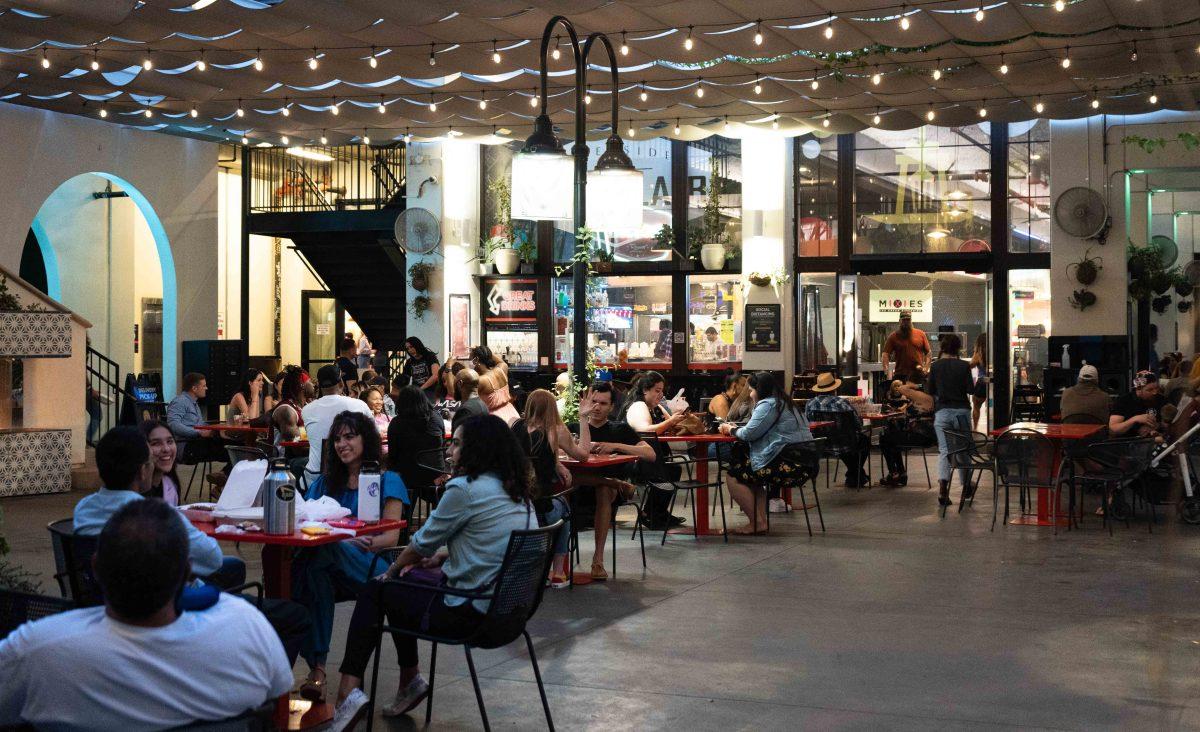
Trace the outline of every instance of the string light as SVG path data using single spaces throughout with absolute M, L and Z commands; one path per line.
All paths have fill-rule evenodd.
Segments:
M 205 58 L 205 52 L 201 50 L 199 59 L 198 59 L 196 67 L 198 71 L 203 72 L 207 70 L 207 64 Z M 93 67 L 98 69 L 98 63 Z
M 481 91 L 481 96 L 478 105 L 480 110 L 487 110 L 487 102 L 485 96 L 486 92 Z
M 493 46 L 492 61 L 496 64 L 500 64 L 502 60 L 502 57 L 497 47 L 497 41 L 493 39 Z
M 823 127 L 827 128 L 830 127 L 831 122 L 829 116 L 825 116 L 825 117 L 822 122 Z M 828 112 L 825 114 L 828 115 Z
M 379 104 L 377 108 L 378 112 L 382 114 L 386 113 L 386 106 L 384 97 L 381 95 Z
M 631 138 L 636 137 L 636 131 L 631 122 L 627 130 L 627 136 Z
M 238 106 L 236 112 L 236 116 L 240 118 L 244 117 L 245 113 L 244 109 L 242 105 L 242 101 L 240 98 L 238 101 Z
M 1131 62 L 1137 62 L 1138 60 L 1137 44 L 1136 39 L 1133 43 L 1133 47 L 1131 52 L 1130 59 Z
M 677 118 L 674 128 L 674 133 L 675 135 L 679 135 L 681 131 L 681 129 L 679 125 L 679 121 Z
M 198 118 L 199 114 L 198 109 L 194 106 L 192 106 L 190 110 L 190 116 L 193 118 Z
M 910 22 L 907 13 L 906 4 L 901 4 L 901 16 L 899 22 L 900 30 L 907 31 L 910 27 Z
M 753 89 L 754 95 L 760 95 L 762 91 L 762 86 L 759 78 L 759 74 L 756 73 L 755 78 L 755 83 Z
M 833 23 L 834 17 L 832 13 L 829 13 L 828 21 L 824 30 L 824 37 L 828 40 L 833 38 L 834 34 Z
M 435 55 L 436 48 L 435 44 L 431 43 L 431 49 L 429 54 L 428 63 L 431 66 L 436 66 L 437 62 Z
M 589 91 L 585 90 L 584 101 L 584 105 L 591 105 L 592 98 Z
M 818 78 L 814 75 L 814 76 L 810 83 L 810 88 L 814 91 L 819 90 L 819 82 Z
M 926 119 L 931 122 L 935 119 L 935 111 L 931 106 L 926 115 Z
M 876 86 L 880 85 L 882 78 L 878 65 L 876 65 L 874 74 L 872 75 L 871 80 L 872 84 Z
M 410 129 L 406 127 L 406 132 L 404 138 L 404 143 L 411 143 L 412 137 Z
M 724 133 L 728 134 L 730 130 L 728 116 L 727 114 L 724 118 L 723 131 Z
M 144 110 L 144 116 L 147 118 L 152 118 L 153 116 L 153 112 L 151 108 L 147 106 Z
M 434 94 L 432 92 L 430 96 L 431 100 L 429 106 L 430 112 L 437 112 L 437 104 L 434 98 Z
M 332 115 L 336 116 L 340 114 L 340 108 L 337 102 L 336 96 L 331 98 L 331 104 L 330 111 Z
M 560 42 L 560 37 L 556 35 L 554 41 L 554 47 L 551 53 L 552 58 L 555 60 L 559 60 L 561 57 L 561 52 L 559 48 Z
M 630 50 L 626 40 L 626 32 L 622 30 L 621 35 L 621 39 L 620 54 L 624 56 L 628 56 Z
M 324 146 L 328 144 L 328 141 L 325 130 L 322 130 L 322 133 L 319 139 L 320 144 Z
M 688 25 L 688 34 L 684 42 L 684 46 L 685 50 L 690 51 L 693 49 L 694 45 L 692 34 L 693 26 Z
M 102 118 L 107 118 L 108 114 L 107 109 L 103 106 L 102 106 L 99 111 L 99 116 Z
M 1150 104 L 1154 105 L 1158 103 L 1158 99 L 1157 95 L 1152 93 L 1149 97 L 1149 100 L 1148 100 Z
M 754 41 L 755 45 L 762 45 L 763 41 L 762 26 L 762 21 L 758 19 L 756 27 L 756 31 L 754 35 Z
M 43 48 L 42 52 L 41 65 L 43 69 L 49 69 L 51 65 L 50 61 L 48 58 L 47 52 L 45 48 Z
M 256 57 L 253 65 L 256 71 L 260 72 L 264 69 L 264 64 L 261 57 L 261 49 L 256 50 Z
M 249 145 L 250 140 L 246 137 L 244 135 L 241 139 L 241 143 L 244 147 L 245 146 Z
M 1054 6 L 1055 10 L 1059 12 L 1064 12 L 1066 5 L 1064 0 L 1055 0 Z
M 1001 62 L 999 70 L 1002 75 L 1006 75 L 1009 71 L 1009 68 L 1005 61 L 1004 54 L 1001 54 Z
M 531 90 L 530 106 L 536 108 L 539 104 L 539 98 L 536 89 Z
M 98 51 L 93 51 L 93 59 L 90 65 L 92 70 L 95 71 L 99 70 L 100 66 L 98 59 Z M 200 69 L 203 70 L 203 68 Z
M 639 97 L 642 102 L 648 102 L 648 92 L 646 91 L 645 82 L 641 82 L 641 89 Z
M 1098 109 L 1100 106 L 1100 101 L 1097 95 L 1097 92 L 1095 88 L 1093 88 L 1093 97 L 1091 103 L 1091 107 L 1094 109 Z
M 377 68 L 378 62 L 376 55 L 376 47 L 372 45 L 370 55 L 368 59 L 368 64 L 370 68 Z
M 1063 69 L 1068 69 L 1071 64 L 1071 60 L 1069 54 L 1069 46 L 1065 46 L 1065 55 L 1061 61 L 1061 65 Z
M 284 135 L 282 135 L 280 139 L 281 139 L 281 144 L 285 146 L 289 145 L 290 144 L 290 140 L 288 136 Z
M 1034 106 L 1035 112 L 1040 115 L 1044 112 L 1045 106 L 1042 101 L 1040 96 Z
M 772 129 L 774 130 L 778 130 L 779 128 L 779 124 L 777 119 L 776 119 L 772 121 Z
M 985 12 L 982 4 L 981 4 L 974 15 L 975 20 L 978 22 L 982 22 L 985 17 Z
M 362 140 L 362 143 L 369 146 L 371 143 L 370 138 L 366 130 L 364 129 Z
M 281 109 L 281 114 L 285 117 L 290 116 L 289 101 L 287 97 L 285 97 L 283 105 Z
M 151 70 L 153 67 L 153 62 L 151 57 L 148 52 L 148 55 L 143 59 L 142 65 L 143 69 L 147 71 Z
M 940 58 L 936 60 L 937 65 L 932 73 L 932 77 L 934 81 L 939 81 L 942 77 L 942 72 L 940 68 Z
M 702 77 L 697 77 L 697 85 L 695 93 L 698 98 L 702 98 L 705 93 L 702 80 Z
M 314 47 L 313 51 L 313 55 L 308 61 L 308 67 L 312 70 L 316 70 L 319 64 L 318 57 L 318 49 Z
M 987 118 L 988 112 L 986 105 L 986 98 L 983 102 L 984 106 L 981 106 L 978 111 L 979 118 Z
M 881 116 L 879 113 L 878 107 L 872 119 L 872 123 L 877 126 L 881 123 Z

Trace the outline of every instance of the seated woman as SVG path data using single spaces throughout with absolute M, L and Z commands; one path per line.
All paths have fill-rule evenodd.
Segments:
M 437 383 L 434 389 L 434 408 L 440 415 L 445 422 L 451 422 L 455 413 L 460 406 L 457 396 L 456 376 L 457 372 L 452 367 L 458 362 L 448 362 L 439 372 Z
M 498 575 L 512 532 L 535 527 L 537 519 L 531 503 L 531 468 L 511 429 L 496 415 L 471 417 L 456 429 L 447 454 L 454 477 L 447 482 L 441 501 L 401 555 L 383 574 L 388 579 L 404 575 L 409 581 L 431 586 L 429 591 L 394 585 L 384 585 L 382 603 L 389 624 L 442 636 L 465 637 L 474 632 L 486 614 L 489 603 L 434 592 L 439 585 L 465 591 L 488 587 Z M 338 694 L 339 707 L 335 719 L 346 719 L 368 701 L 359 689 L 375 644 L 379 588 L 374 579 L 360 592 L 348 630 Z M 417 639 L 397 635 L 400 671 L 399 688 L 392 703 L 381 710 L 384 716 L 402 715 L 417 706 L 429 694 L 429 687 L 419 673 Z
M 178 506 L 180 498 L 180 482 L 176 471 L 177 447 L 173 433 L 166 424 L 153 420 L 146 420 L 140 425 L 139 430 L 148 443 L 154 468 L 150 491 L 144 495 L 161 499 L 173 506 Z
M 260 419 L 265 412 L 264 407 L 266 378 L 262 371 L 251 367 L 244 375 L 238 392 L 234 394 L 228 405 L 227 416 L 230 424 L 243 424 L 253 422 Z
M 640 376 L 634 383 L 622 406 L 617 419 L 625 422 L 638 433 L 661 435 L 672 429 L 684 418 L 686 411 L 672 415 L 664 401 L 665 378 L 657 372 L 649 371 Z M 644 508 L 646 529 L 658 530 L 685 523 L 684 519 L 673 515 L 668 511 L 671 495 L 664 491 L 650 491 Z M 653 442 L 658 459 L 650 464 L 639 464 L 639 469 L 645 477 L 655 480 L 679 480 L 681 467 L 669 463 L 670 450 L 665 443 Z
M 431 503 L 436 503 L 438 497 L 433 485 L 444 469 L 442 454 L 445 437 L 445 424 L 439 414 L 434 411 L 423 391 L 414 384 L 400 387 L 395 397 L 396 415 L 389 424 L 387 432 L 389 447 L 388 457 L 389 469 L 397 473 L 402 477 L 414 500 L 409 502 L 405 516 L 406 520 L 411 518 L 412 509 L 418 496 Z
M 477 390 L 478 395 L 487 406 L 491 414 L 498 416 L 511 427 L 521 416 L 513 403 L 508 382 L 508 365 L 486 346 L 475 346 L 470 351 L 473 368 L 479 376 Z
M 882 485 L 901 487 L 907 485 L 907 475 L 903 457 L 903 449 L 911 447 L 929 447 L 937 443 L 932 421 L 933 398 L 920 389 L 920 384 L 924 377 L 919 372 L 907 375 L 904 382 L 894 381 L 889 392 L 888 405 L 905 412 L 905 418 L 889 420 L 880 437 L 880 449 L 888 468 L 888 476 L 881 480 Z
M 590 453 L 590 444 L 577 445 L 573 436 L 562 421 L 557 408 L 555 396 L 547 390 L 539 389 L 532 391 L 527 399 L 523 418 L 513 424 L 512 429 L 525 454 L 531 460 L 536 480 L 533 493 L 535 509 L 542 525 L 549 525 L 570 515 L 565 499 L 553 498 L 557 486 L 570 487 L 572 480 L 571 474 L 558 459 L 560 450 L 575 460 L 586 461 Z M 551 587 L 559 588 L 568 586 L 567 572 L 568 550 L 570 535 L 569 523 L 559 535 L 555 547 L 550 579 Z M 586 415 L 581 420 L 582 439 L 586 444 L 588 436 Z
M 371 410 L 372 414 L 372 418 L 380 434 L 386 434 L 391 419 L 386 413 L 384 409 L 384 396 L 381 390 L 375 387 L 368 387 L 361 395 L 361 399 L 366 403 Z M 386 454 L 386 447 L 384 451 Z
M 744 422 L 749 416 L 752 405 L 749 399 L 748 374 L 734 372 L 726 375 L 722 392 L 712 398 L 708 405 L 708 412 L 716 418 L 724 421 L 739 422 Z M 709 447 L 708 454 L 710 459 L 729 460 L 729 445 L 719 443 L 712 443 Z M 738 418 L 731 418 L 731 412 L 736 404 L 739 410 L 733 416 Z
M 799 487 L 815 474 L 816 466 L 801 466 L 789 461 L 782 451 L 790 445 L 813 441 L 807 420 L 794 406 L 769 372 L 760 372 L 751 377 L 749 383 L 755 407 L 748 423 L 741 428 L 727 422 L 720 425 L 720 433 L 739 439 L 729 466 L 728 481 L 731 495 L 746 515 L 752 517 L 751 523 L 731 532 L 738 534 L 765 533 L 766 520 L 765 511 L 767 500 L 758 505 L 753 492 L 756 487 L 766 489 Z
M 400 537 L 398 530 L 301 550 L 295 557 L 292 568 L 292 599 L 307 608 L 311 621 L 311 631 L 300 652 L 311 670 L 299 692 L 304 698 L 315 701 L 323 699 L 326 662 L 334 620 L 334 604 L 340 600 L 353 599 L 367 581 L 374 553 L 396 545 Z M 360 472 L 366 464 L 382 465 L 381 440 L 373 422 L 362 413 L 344 412 L 334 418 L 325 447 L 324 471 L 309 486 L 306 499 L 313 500 L 327 495 L 357 516 L 359 506 L 358 482 Z M 382 473 L 381 489 L 383 504 L 381 514 L 384 519 L 401 519 L 409 502 L 407 490 L 399 475 L 391 471 Z

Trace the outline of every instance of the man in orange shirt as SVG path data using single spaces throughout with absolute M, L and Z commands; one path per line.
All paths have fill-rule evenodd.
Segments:
M 931 352 L 930 342 L 923 331 L 912 326 L 912 312 L 905 310 L 900 312 L 898 329 L 889 335 L 884 345 L 882 353 L 882 363 L 884 374 L 888 373 L 890 362 L 895 362 L 895 375 L 888 378 L 904 379 L 917 373 L 927 374 L 930 366 Z

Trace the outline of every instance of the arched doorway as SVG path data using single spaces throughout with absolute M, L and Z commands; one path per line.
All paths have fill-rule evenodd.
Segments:
M 47 293 L 92 322 L 91 345 L 119 363 L 123 372 L 161 373 L 164 397 L 169 398 L 175 393 L 177 378 L 177 292 L 174 262 L 169 242 L 160 219 L 144 195 L 123 178 L 104 172 L 80 174 L 61 183 L 42 205 L 31 225 L 28 253 L 32 258 L 32 245 L 36 242 L 46 274 Z

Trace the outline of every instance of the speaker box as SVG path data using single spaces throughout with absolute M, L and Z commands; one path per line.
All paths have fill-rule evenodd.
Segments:
M 209 419 L 219 419 L 219 409 L 228 403 L 240 387 L 240 380 L 247 368 L 248 356 L 245 342 L 241 340 L 197 340 L 183 342 L 183 373 L 199 372 L 205 375 L 208 388 L 207 397 L 200 402 Z

